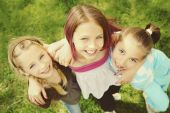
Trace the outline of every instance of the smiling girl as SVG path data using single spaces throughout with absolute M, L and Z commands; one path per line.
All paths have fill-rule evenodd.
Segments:
M 75 77 L 72 73 L 70 69 L 62 66 L 52 60 L 50 56 L 47 52 L 45 48 L 43 46 L 44 44 L 39 40 L 35 37 L 27 36 L 22 36 L 24 37 L 19 37 L 15 39 L 11 40 L 8 50 L 8 58 L 10 66 L 19 74 L 22 74 L 30 78 L 34 78 L 31 80 L 35 80 L 41 84 L 45 89 L 46 94 L 47 92 L 48 99 L 44 98 L 45 102 L 43 105 L 38 105 L 40 106 L 44 108 L 45 108 L 49 107 L 51 100 L 56 100 L 61 99 L 68 109 L 69 113 L 81 113 L 81 111 L 78 103 L 80 98 L 80 90 L 78 85 L 75 79 Z

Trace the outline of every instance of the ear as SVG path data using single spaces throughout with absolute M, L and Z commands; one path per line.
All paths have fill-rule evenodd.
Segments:
M 46 49 L 48 49 L 49 45 L 47 44 L 43 44 L 43 47 Z
M 18 72 L 23 75 L 28 76 L 30 75 L 24 71 L 25 70 L 19 69 Z

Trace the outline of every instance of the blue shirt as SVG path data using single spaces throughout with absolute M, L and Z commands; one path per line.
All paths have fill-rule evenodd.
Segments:
M 166 111 L 169 105 L 169 99 L 167 95 L 164 91 L 167 91 L 170 80 L 170 60 L 164 53 L 159 50 L 155 49 L 152 48 L 150 53 L 146 58 L 143 65 L 140 67 L 132 81 L 131 84 L 135 89 L 141 90 L 144 92 L 146 103 L 150 105 L 154 110 L 158 112 L 162 111 Z

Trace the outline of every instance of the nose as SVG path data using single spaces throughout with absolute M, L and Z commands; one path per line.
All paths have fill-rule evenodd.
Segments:
M 95 41 L 91 41 L 88 45 L 89 48 L 95 48 L 96 44 L 95 45 Z
M 43 62 L 39 62 L 39 68 L 41 72 L 42 70 L 43 72 L 44 68 L 46 68 L 46 64 Z
M 127 59 L 124 58 L 120 59 L 120 60 L 118 64 L 118 68 L 124 68 L 126 65 L 126 60 Z

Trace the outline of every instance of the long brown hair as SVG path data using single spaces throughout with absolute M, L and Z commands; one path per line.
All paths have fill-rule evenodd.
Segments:
M 160 32 L 160 28 L 155 26 L 156 25 L 151 24 L 147 24 L 145 28 L 146 29 L 144 29 L 137 27 L 130 27 L 124 28 L 121 32 L 117 33 L 114 34 L 114 37 L 112 42 L 115 43 L 116 43 L 122 40 L 128 36 L 129 35 L 139 42 L 143 48 L 144 47 L 147 51 L 147 53 L 149 52 L 156 42 L 157 43 L 159 41 L 161 33 Z
M 101 11 L 94 7 L 89 5 L 76 5 L 78 6 L 74 6 L 70 11 L 67 17 L 67 18 L 64 29 L 65 35 L 70 45 L 73 57 L 74 58 L 76 59 L 76 51 L 72 39 L 73 41 L 73 35 L 76 29 L 80 24 L 85 23 L 90 21 L 94 21 L 97 24 L 103 29 L 104 37 L 104 42 L 103 49 L 108 48 L 110 47 L 111 37 L 112 32 L 115 31 L 119 30 L 119 29 L 109 24 L 108 20 L 106 18 L 102 13 Z

